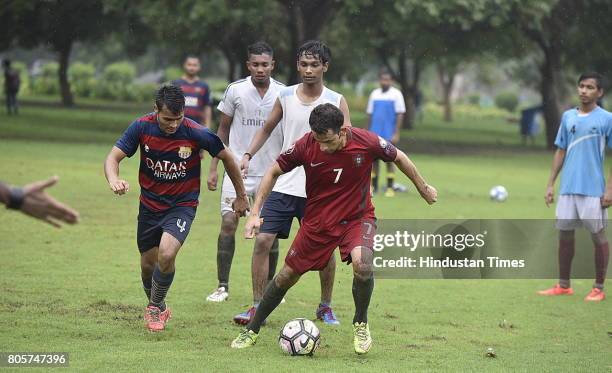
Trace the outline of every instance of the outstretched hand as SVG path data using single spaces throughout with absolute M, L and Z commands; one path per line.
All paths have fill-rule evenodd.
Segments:
M 55 227 L 60 228 L 61 226 L 60 222 L 71 224 L 76 224 L 79 220 L 79 213 L 70 207 L 60 202 L 46 193 L 45 190 L 58 182 L 59 176 L 53 176 L 47 180 L 39 181 L 28 184 L 23 187 L 24 198 L 21 207 L 21 211 L 26 214 L 35 218 L 42 220 Z

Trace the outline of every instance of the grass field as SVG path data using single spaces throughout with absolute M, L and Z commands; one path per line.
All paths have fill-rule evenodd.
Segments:
M 118 198 L 109 191 L 102 172 L 103 158 L 121 132 L 143 108 L 123 106 L 66 110 L 44 106 L 24 106 L 19 118 L 0 116 L 0 161 L 3 179 L 18 185 L 55 174 L 62 177 L 51 193 L 81 211 L 81 225 L 56 230 L 15 213 L 0 213 L 2 268 L 0 276 L 0 351 L 69 351 L 72 370 L 142 371 L 147 370 L 174 371 L 314 371 L 487 371 L 612 372 L 611 303 L 587 304 L 582 300 L 593 280 L 574 280 L 575 296 L 549 300 L 535 295 L 536 289 L 553 284 L 551 280 L 377 280 L 369 315 L 375 346 L 366 357 L 353 354 L 350 322 L 353 310 L 350 267 L 338 265 L 333 305 L 343 324 L 336 328 L 321 326 L 323 343 L 313 358 L 290 358 L 282 355 L 275 340 L 282 323 L 294 317 L 313 317 L 318 300 L 318 275 L 309 273 L 288 293 L 287 301 L 272 314 L 255 348 L 235 352 L 227 346 L 240 330 L 229 320 L 249 304 L 251 242 L 238 238 L 232 273 L 230 300 L 220 305 L 205 303 L 204 298 L 216 285 L 216 240 L 219 222 L 218 193 L 202 192 L 202 203 L 190 235 L 177 260 L 177 274 L 168 299 L 175 315 L 162 335 L 146 333 L 141 320 L 145 300 L 141 288 L 135 232 L 138 201 L 136 160 L 125 160 L 121 174 L 134 186 L 128 195 Z M 470 113 L 460 114 L 454 124 L 442 124 L 435 113 L 428 114 L 424 123 L 406 135 L 403 145 L 429 181 L 439 189 L 439 204 L 429 207 L 412 193 L 399 194 L 393 199 L 375 197 L 378 218 L 552 218 L 554 211 L 543 206 L 542 196 L 552 154 L 545 151 L 519 149 L 516 127 L 508 126 L 502 118 L 482 118 Z M 492 204 L 486 196 L 490 187 L 499 183 L 507 187 L 511 196 L 505 204 Z M 498 358 L 484 357 L 488 346 L 495 348 Z M 498 327 L 504 318 L 513 328 Z M 286 240 L 281 246 L 284 254 L 288 246 Z

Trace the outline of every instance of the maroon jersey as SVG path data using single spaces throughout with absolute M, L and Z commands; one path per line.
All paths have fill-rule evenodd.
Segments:
M 321 231 L 328 231 L 341 222 L 361 218 L 374 218 L 374 208 L 371 202 L 370 191 L 370 183 L 372 164 L 376 159 L 381 159 L 386 162 L 395 161 L 397 150 L 394 145 L 369 131 L 357 128 L 349 128 L 347 134 L 347 142 L 344 148 L 331 154 L 321 151 L 320 146 L 316 141 L 312 132 L 305 135 L 279 157 L 277 161 L 281 169 L 286 173 L 299 166 L 304 166 L 306 177 L 306 188 L 307 200 L 302 226 L 308 230 Z

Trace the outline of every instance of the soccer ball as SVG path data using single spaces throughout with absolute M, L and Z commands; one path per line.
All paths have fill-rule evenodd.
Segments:
M 508 193 L 505 187 L 501 186 L 496 186 L 490 189 L 489 195 L 491 200 L 497 202 L 503 202 L 507 199 L 508 195 Z
M 280 333 L 278 341 L 281 348 L 284 352 L 292 356 L 305 355 L 312 355 L 319 345 L 320 343 L 320 331 L 312 321 L 302 318 L 296 318 L 286 323 Z

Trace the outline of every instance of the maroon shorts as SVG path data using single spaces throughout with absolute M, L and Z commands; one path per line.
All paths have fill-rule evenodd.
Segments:
M 301 226 L 285 259 L 285 263 L 295 271 L 300 274 L 313 270 L 321 270 L 325 268 L 331 257 L 336 247 L 339 247 L 342 261 L 350 265 L 351 261 L 350 253 L 356 247 L 361 247 L 372 250 L 373 238 L 376 232 L 376 226 L 375 219 L 368 218 L 340 222 L 332 231 L 320 232 L 316 232 L 311 228 L 309 229 L 305 226 Z

